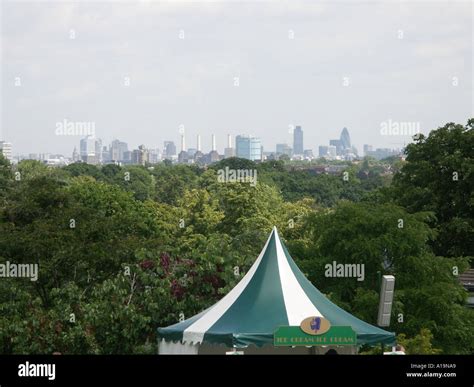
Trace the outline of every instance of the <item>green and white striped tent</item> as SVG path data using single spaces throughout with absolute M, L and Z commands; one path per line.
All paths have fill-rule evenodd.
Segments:
M 332 326 L 350 326 L 357 333 L 357 345 L 382 343 L 393 345 L 395 340 L 394 334 L 371 325 L 353 316 L 330 301 L 307 279 L 294 262 L 285 246 L 280 239 L 276 227 L 274 227 L 263 249 L 255 262 L 239 283 L 221 300 L 206 310 L 186 320 L 165 328 L 158 328 L 159 346 L 159 353 L 198 353 L 199 345 L 220 344 L 230 348 L 244 348 L 250 345 L 261 347 L 266 344 L 273 344 L 273 334 L 279 326 L 299 326 L 302 320 L 310 316 L 320 316 L 330 321 Z

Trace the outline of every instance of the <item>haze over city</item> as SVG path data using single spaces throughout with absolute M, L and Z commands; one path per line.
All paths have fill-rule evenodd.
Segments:
M 365 143 L 378 147 L 398 148 L 410 140 L 410 136 L 384 136 L 380 134 L 381 124 L 388 121 L 418 123 L 423 134 L 448 122 L 465 122 L 472 113 L 472 2 L 418 2 L 414 4 L 396 1 L 380 3 L 304 2 L 267 3 L 259 2 L 124 2 L 80 3 L 51 1 L 38 3 L 24 2 L 6 2 L 1 4 L 2 112 L 0 139 L 13 143 L 13 153 L 52 152 L 70 156 L 74 147 L 78 147 L 81 136 L 59 136 L 55 133 L 57 121 L 95 122 L 95 133 L 106 145 L 116 138 L 134 147 L 144 143 L 151 148 L 162 148 L 165 140 L 180 144 L 180 127 L 185 129 L 188 147 L 194 146 L 196 135 L 201 134 L 203 151 L 211 150 L 211 135 L 215 134 L 219 152 L 226 146 L 227 135 L 250 134 L 261 138 L 265 151 L 274 150 L 277 143 L 292 143 L 291 126 L 302 125 L 306 148 L 314 150 L 339 136 L 343 127 L 347 127 L 360 154 Z

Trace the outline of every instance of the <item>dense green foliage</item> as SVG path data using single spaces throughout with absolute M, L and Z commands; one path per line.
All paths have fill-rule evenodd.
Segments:
M 474 349 L 474 312 L 465 306 L 467 294 L 454 274 L 466 270 L 473 253 L 473 225 L 474 139 L 471 119 L 466 127 L 449 124 L 408 146 L 406 163 L 394 158 L 380 162 L 369 160 L 343 166 L 338 173 L 321 173 L 320 165 L 277 161 L 258 163 L 240 159 L 227 159 L 206 168 L 165 163 L 148 167 L 74 164 L 63 168 L 49 168 L 40 163 L 28 160 L 13 166 L 0 156 L 0 263 L 38 263 L 40 270 L 37 282 L 22 278 L 0 278 L 0 353 L 156 353 L 156 328 L 193 315 L 217 301 L 239 281 L 256 258 L 273 225 L 278 227 L 294 258 L 311 281 L 332 300 L 348 311 L 372 324 L 376 323 L 380 275 L 393 273 L 397 278 L 391 330 L 396 332 L 409 353 L 471 353 Z M 334 261 L 341 263 L 365 263 L 365 280 L 324 277 L 325 265 Z M 258 184 L 218 182 L 218 171 L 227 167 L 233 169 L 256 169 Z

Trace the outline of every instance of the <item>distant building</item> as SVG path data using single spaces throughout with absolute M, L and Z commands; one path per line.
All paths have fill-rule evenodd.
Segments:
M 318 156 L 321 158 L 327 158 L 327 157 L 329 154 L 329 147 L 327 146 L 319 146 Z
M 340 140 L 338 139 L 332 139 L 334 140 L 330 140 L 329 145 L 335 147 L 336 151 L 336 155 L 341 155 L 342 153 L 342 144 Z
M 335 159 L 337 155 L 337 150 L 336 146 L 330 145 L 328 147 L 328 154 L 329 158 Z
M 243 135 L 236 136 L 236 157 L 248 159 L 254 161 L 258 161 L 262 160 L 262 151 L 261 140 L 255 137 Z
M 235 149 L 233 148 L 225 148 L 224 151 L 224 158 L 228 158 L 235 157 L 236 153 L 235 154 Z
M 166 159 L 171 159 L 175 158 L 172 156 L 176 156 L 176 146 L 173 141 L 165 141 L 164 144 L 164 153 L 163 157 Z
M 97 163 L 100 164 L 103 162 L 102 145 L 102 140 L 100 139 L 96 139 L 94 145 L 94 151 Z
M 12 143 L 11 143 L 4 141 L 0 141 L 0 152 L 4 157 L 5 158 L 11 162 L 13 160 Z
M 76 162 L 81 160 L 79 153 L 78 154 L 77 149 L 75 146 L 72 154 L 72 158 L 73 162 Z M 35 155 L 36 157 L 30 157 L 30 158 L 35 160 L 36 159 L 37 159 L 37 155 Z
M 187 152 L 190 158 L 194 158 L 195 154 L 196 154 L 197 150 L 196 148 L 188 148 Z
M 155 149 L 149 149 L 148 152 L 148 159 L 149 163 L 154 164 L 159 163 L 161 160 L 161 154 L 159 149 L 157 148 Z
M 304 149 L 303 155 L 305 159 L 313 159 L 314 157 L 313 151 L 310 149 L 306 149 L 305 151 Z
M 397 156 L 403 153 L 399 150 L 395 150 L 387 148 L 378 148 L 374 151 L 369 151 L 365 153 L 365 156 L 373 157 L 374 158 L 378 160 L 379 160 L 393 156 Z
M 197 164 L 202 164 L 203 162 L 204 154 L 199 150 L 198 149 L 194 155 L 194 162 L 199 163 Z
M 123 158 L 122 162 L 126 164 L 127 164 L 131 163 L 132 157 L 132 152 L 127 150 L 123 152 Z
M 372 145 L 364 144 L 363 147 L 363 151 L 365 156 L 369 155 L 368 154 L 368 152 L 372 152 L 373 151 L 373 147 Z
M 148 151 L 143 144 L 138 147 L 139 148 L 132 151 L 132 161 L 131 159 L 132 164 L 145 165 L 148 161 Z
M 89 155 L 95 155 L 95 138 L 92 136 L 86 136 L 86 137 L 80 140 L 80 154 L 81 158 L 85 157 Z
M 80 157 L 83 162 L 90 164 L 100 164 L 102 159 L 102 143 L 100 139 L 97 139 L 93 136 L 89 135 L 80 140 Z M 47 158 L 45 154 L 44 159 L 49 159 L 49 155 Z
M 293 151 L 295 155 L 303 155 L 304 151 L 303 142 L 303 131 L 300 126 L 296 126 L 293 133 Z
M 341 144 L 343 149 L 350 149 L 351 147 L 351 142 L 349 133 L 346 127 L 344 127 L 341 133 L 340 138 Z
M 180 151 L 180 153 L 178 155 L 178 162 L 181 163 L 188 163 L 189 157 L 189 156 L 188 152 L 183 150 L 184 151 Z
M 341 132 L 340 138 L 338 139 L 333 139 L 329 141 L 330 146 L 335 146 L 336 148 L 336 155 L 339 156 L 344 156 L 350 154 L 351 154 L 351 157 L 355 155 L 353 153 L 354 149 L 351 145 L 351 141 L 349 133 L 347 128 L 345 127 L 344 127 Z
M 113 140 L 109 147 L 109 157 L 108 159 L 113 162 L 119 162 L 126 161 L 125 153 L 128 152 L 128 144 L 124 142 L 118 141 L 120 140 Z M 127 159 L 130 160 L 130 158 Z
M 279 156 L 285 154 L 283 155 L 287 155 L 291 157 L 293 154 L 293 149 L 287 144 L 276 144 L 276 155 Z
M 217 151 L 215 149 L 208 154 L 209 159 L 209 163 L 213 163 L 219 161 L 221 158 Z
M 232 146 L 232 138 L 230 134 L 228 136 L 228 141 L 227 146 L 224 150 L 224 158 L 236 157 L 235 156 L 235 150 Z

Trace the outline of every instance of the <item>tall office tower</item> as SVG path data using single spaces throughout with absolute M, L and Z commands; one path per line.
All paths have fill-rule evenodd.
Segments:
M 342 147 L 343 150 L 350 149 L 351 147 L 351 142 L 349 133 L 347 128 L 345 126 L 341 132 L 340 139 Z
M 101 141 L 96 139 L 94 136 L 89 135 L 80 140 L 80 156 L 82 161 L 89 164 L 96 164 L 100 163 L 101 145 Z
M 80 140 L 80 154 L 81 158 L 84 157 L 91 155 L 95 155 L 95 139 L 94 137 L 89 135 Z
M 176 156 L 176 147 L 173 141 L 165 141 L 164 144 L 164 148 L 165 158 L 171 159 L 174 156 Z
M 102 151 L 102 140 L 100 139 L 95 139 L 94 146 L 94 152 L 96 160 L 97 163 L 100 164 L 103 162 Z
M 296 126 L 293 135 L 293 151 L 295 155 L 303 155 L 304 151 L 303 142 L 303 132 L 301 128 L 301 126 Z
M 113 140 L 109 147 L 109 160 L 114 162 L 125 161 L 127 157 L 125 155 L 128 151 L 128 144 L 124 142 L 122 142 L 118 140 Z
M 236 157 L 248 159 L 254 161 L 258 161 L 262 160 L 262 148 L 260 139 L 252 136 L 242 135 L 236 136 Z
M 224 150 L 224 157 L 226 158 L 235 157 L 235 150 L 232 146 L 232 137 L 229 133 L 228 136 L 227 146 Z
M 198 133 L 197 138 L 197 151 L 200 152 L 201 152 L 201 137 Z
M 12 151 L 12 143 L 11 143 L 4 141 L 0 141 L 0 152 L 4 157 L 5 158 L 11 162 L 13 158 Z
M 216 151 L 216 139 L 214 134 L 212 134 L 212 149 L 210 150 L 215 151 Z

